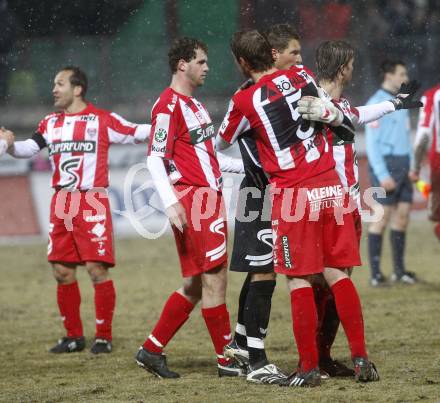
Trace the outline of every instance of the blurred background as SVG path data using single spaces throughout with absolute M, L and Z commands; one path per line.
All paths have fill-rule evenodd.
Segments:
M 297 28 L 302 39 L 304 61 L 310 68 L 314 67 L 313 52 L 321 41 L 328 39 L 346 39 L 359 49 L 353 83 L 346 94 L 354 104 L 361 104 L 374 92 L 380 82 L 378 66 L 385 57 L 398 57 L 407 63 L 412 76 L 418 78 L 426 88 L 434 84 L 439 77 L 440 61 L 437 51 L 440 47 L 440 0 L 224 0 L 216 2 L 201 0 L 0 0 L 0 116 L 10 115 L 13 126 L 34 126 L 40 117 L 35 107 L 50 107 L 53 75 L 65 64 L 79 65 L 88 73 L 90 80 L 89 99 L 103 107 L 112 108 L 119 107 L 131 119 L 145 119 L 148 108 L 169 81 L 170 74 L 167 64 L 167 50 L 173 38 L 183 35 L 195 36 L 207 42 L 209 49 L 210 75 L 199 96 L 205 103 L 220 101 L 222 108 L 210 108 L 215 118 L 221 118 L 225 108 L 224 98 L 230 96 L 241 79 L 235 68 L 229 49 L 229 41 L 233 32 L 242 29 L 253 28 L 264 29 L 275 23 L 290 22 Z M 4 110 L 14 111 L 19 107 L 20 120 Z M 25 113 L 28 107 L 37 114 Z
M 89 78 L 88 99 L 99 106 L 110 109 L 135 122 L 149 121 L 151 106 L 171 80 L 167 61 L 167 51 L 172 39 L 182 35 L 194 36 L 208 43 L 210 72 L 205 85 L 196 95 L 206 105 L 217 125 L 226 111 L 228 99 L 243 80 L 236 69 L 229 48 L 229 41 L 234 31 L 253 28 L 264 29 L 275 23 L 291 23 L 296 27 L 301 37 L 304 63 L 314 70 L 314 50 L 321 41 L 329 39 L 344 39 L 352 43 L 358 50 L 353 81 L 345 94 L 354 105 L 364 104 L 380 85 L 379 65 L 386 58 L 398 58 L 406 62 L 411 78 L 417 78 L 425 89 L 440 80 L 440 0 L 227 0 L 217 1 L 193 0 L 0 0 L 0 124 L 14 130 L 19 139 L 27 138 L 32 134 L 40 120 L 52 110 L 52 82 L 57 71 L 65 65 L 78 65 L 85 70 Z M 17 174 L 26 175 L 32 171 L 48 171 L 47 158 L 43 155 L 30 162 L 4 158 L 0 160 L 0 176 L 11 175 L 9 188 L 3 182 L 1 194 L 16 186 L 18 179 Z M 125 169 L 144 158 L 146 146 L 133 148 L 116 148 L 110 159 L 111 168 Z M 359 155 L 363 152 L 362 135 L 358 142 Z M 12 233 L 4 230 L 5 226 L 0 223 L 0 235 Z M 413 126 L 418 112 L 412 111 Z

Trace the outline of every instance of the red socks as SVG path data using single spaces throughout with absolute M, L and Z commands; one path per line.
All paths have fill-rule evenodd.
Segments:
M 313 290 L 311 287 L 298 288 L 291 292 L 291 302 L 293 329 L 299 355 L 301 368 L 301 372 L 307 372 L 318 367 L 318 354 L 316 342 L 316 333 L 318 322 Z
M 164 307 L 160 318 L 152 332 L 143 345 L 146 350 L 156 353 L 162 353 L 163 349 L 186 321 L 193 309 L 194 305 L 177 292 L 174 292 L 167 301 Z M 231 341 L 231 332 L 228 312 L 225 303 L 221 305 L 213 308 L 202 309 L 202 314 L 212 339 L 218 359 L 219 364 L 224 364 L 229 361 L 223 357 L 223 347 Z
M 202 308 L 202 314 L 211 337 L 217 356 L 218 363 L 225 366 L 230 361 L 223 356 L 223 348 L 232 340 L 231 332 L 229 314 L 226 307 L 226 303 L 218 306 L 210 308 Z
M 79 287 L 77 282 L 69 284 L 58 284 L 57 289 L 57 302 L 64 326 L 67 332 L 67 337 L 79 338 L 83 336 L 83 330 L 80 315 L 80 307 L 81 299 Z
M 96 329 L 95 337 L 112 341 L 112 322 L 116 298 L 115 290 L 112 279 L 107 281 L 94 285 L 95 291 L 95 297 Z
M 331 287 L 335 300 L 337 312 L 347 337 L 352 355 L 352 358 L 359 357 L 367 358 L 367 355 L 364 336 L 364 326 L 360 301 L 358 294 L 350 278 L 345 278 L 337 282 Z
M 195 306 L 180 294 L 175 291 L 166 302 L 161 314 L 160 318 L 152 332 L 143 345 L 146 350 L 156 353 L 162 353 L 163 349 L 177 332 L 180 328 L 187 320 L 194 307 Z

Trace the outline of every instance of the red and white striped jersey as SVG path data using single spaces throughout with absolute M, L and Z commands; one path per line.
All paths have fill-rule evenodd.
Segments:
M 322 124 L 303 120 L 297 110 L 297 101 L 304 95 L 318 96 L 317 88 L 313 79 L 302 66 L 295 66 L 288 70 L 283 70 L 263 76 L 256 84 L 235 94 L 231 101 L 227 112 L 219 131 L 219 135 L 227 142 L 231 144 L 236 140 L 239 135 L 250 128 L 254 129 L 258 151 L 264 171 L 269 174 L 271 185 L 282 188 L 296 186 L 303 181 L 333 169 L 335 165 L 327 132 Z
M 423 107 L 420 111 L 418 125 L 418 130 L 416 138 L 416 145 L 420 138 L 420 134 L 428 134 L 431 145 L 429 156 L 432 170 L 440 171 L 440 84 L 426 91 L 423 95 L 421 99 Z
M 146 141 L 150 131 L 150 125 L 139 125 L 131 123 L 114 113 L 97 108 L 89 103 L 84 110 L 75 114 L 69 114 L 62 112 L 50 114 L 41 121 L 36 132 L 32 137 L 37 143 L 41 149 L 47 146 L 52 167 L 53 174 L 52 179 L 52 188 L 65 188 L 71 190 L 87 190 L 92 188 L 108 186 L 108 152 L 110 144 L 114 143 L 125 144 L 132 144 Z
M 335 167 L 341 182 L 344 187 L 355 200 L 360 201 L 360 194 L 359 181 L 358 164 L 357 160 L 354 140 L 350 143 L 339 138 L 328 129 L 333 139 L 333 155 L 335 162 Z M 344 115 L 350 117 L 352 122 L 355 123 L 358 118 L 358 112 L 356 108 L 351 107 L 349 101 L 344 98 L 340 98 L 337 100 L 331 100 L 335 104 L 343 111 Z
M 167 160 L 166 168 L 172 182 L 203 187 L 209 187 L 219 191 L 221 187 L 221 173 L 216 155 L 214 139 L 215 134 L 213 124 L 208 112 L 204 106 L 194 98 L 183 95 L 168 87 L 162 93 L 154 105 L 152 111 L 152 124 L 148 155 L 161 157 Z

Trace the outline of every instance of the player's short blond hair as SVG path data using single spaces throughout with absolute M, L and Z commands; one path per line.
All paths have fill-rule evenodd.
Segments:
M 272 47 L 263 33 L 256 30 L 250 30 L 248 31 L 243 31 L 237 32 L 233 35 L 230 46 L 233 53 L 238 63 L 241 57 L 248 65 L 250 69 L 256 72 L 261 72 L 269 69 L 273 66 Z

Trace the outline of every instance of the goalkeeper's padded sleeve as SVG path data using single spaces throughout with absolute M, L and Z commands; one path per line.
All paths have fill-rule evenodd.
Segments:
M 149 156 L 147 159 L 147 166 L 150 172 L 153 182 L 165 209 L 178 202 L 178 201 L 168 177 L 163 159 L 157 156 Z

